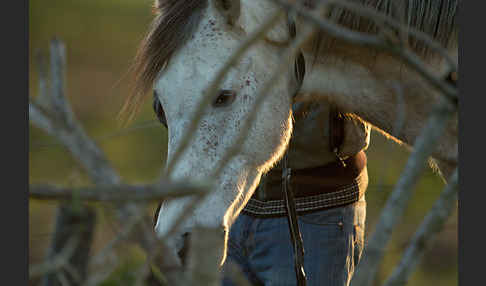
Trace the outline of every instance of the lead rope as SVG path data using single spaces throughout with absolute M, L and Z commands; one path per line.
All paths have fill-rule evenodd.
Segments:
M 296 274 L 297 284 L 299 286 L 306 286 L 307 282 L 304 267 L 304 249 L 302 236 L 299 227 L 297 217 L 297 213 L 294 195 L 290 184 L 291 174 L 291 169 L 288 165 L 288 148 L 283 157 L 282 174 L 282 184 L 290 234 L 294 252 L 294 266 Z M 305 72 L 305 60 L 301 51 L 299 52 L 295 62 L 294 71 L 297 84 L 297 88 L 293 97 L 294 99 L 302 83 Z M 289 15 L 289 31 L 291 39 L 296 37 L 296 29 L 295 22 Z
M 297 286 L 306 286 L 306 276 L 304 268 L 304 251 L 303 242 L 297 219 L 297 213 L 294 195 L 290 186 L 291 168 L 288 167 L 288 157 L 286 152 L 283 159 L 282 176 L 284 197 L 290 233 L 294 251 L 294 266 L 296 274 L 297 282 Z

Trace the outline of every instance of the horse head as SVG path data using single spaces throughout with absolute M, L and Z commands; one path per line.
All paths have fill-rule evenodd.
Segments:
M 203 180 L 209 178 L 215 186 L 177 233 L 174 248 L 178 249 L 182 240 L 181 235 L 197 224 L 228 229 L 255 189 L 263 173 L 274 165 L 282 156 L 288 144 L 292 130 L 291 98 L 295 81 L 294 67 L 291 63 L 282 69 L 272 88 L 265 88 L 280 65 L 294 60 L 284 52 L 292 38 L 287 19 L 273 1 L 235 0 L 157 0 L 155 6 L 157 14 L 149 33 L 143 42 L 137 58 L 137 67 L 139 94 L 144 94 L 152 88 L 164 111 L 169 131 L 168 162 L 170 178 L 174 180 Z M 304 61 L 310 68 L 306 73 L 297 99 L 305 97 L 334 102 L 343 111 L 353 113 L 401 142 L 412 145 L 432 110 L 433 103 L 442 97 L 421 74 L 390 53 L 344 42 L 323 33 L 322 40 L 305 42 L 301 49 Z M 457 64 L 457 27 L 455 18 L 457 2 L 437 1 L 430 5 L 424 0 L 406 0 L 407 6 L 409 23 L 413 28 L 429 34 L 446 47 L 453 60 Z M 161 209 L 156 228 L 159 235 L 166 235 L 173 227 L 176 219 L 190 202 L 190 198 L 168 201 Z M 457 120 L 451 123 L 438 145 L 435 156 L 455 167 L 457 159 Z M 373 34 L 379 32 L 376 26 L 343 9 L 335 9 L 330 15 L 341 24 L 349 28 Z M 426 60 L 426 69 L 434 72 L 434 76 L 445 77 L 450 69 L 445 59 L 437 60 L 421 41 L 415 40 L 410 46 Z M 245 52 L 235 54 L 264 25 L 268 25 L 269 19 L 273 19 L 271 28 Z M 226 160 L 228 150 L 239 141 L 240 132 L 247 134 L 235 155 Z M 245 123 L 255 109 L 262 90 L 266 91 L 258 111 L 248 128 Z M 406 112 L 400 132 L 393 133 L 394 125 L 402 111 Z M 362 0 L 383 13 L 389 13 L 386 5 Z M 185 143 L 188 132 L 193 132 L 192 139 L 182 153 L 177 152 Z M 198 113 L 200 119 L 193 129 L 190 124 Z M 210 103 L 201 110 L 199 104 L 209 98 Z M 214 86 L 213 80 L 219 77 L 220 81 Z M 321 43 L 317 50 L 312 43 Z M 222 77 L 220 71 L 229 67 Z
M 192 139 L 170 171 L 170 180 L 202 180 L 210 178 L 214 183 L 214 188 L 177 233 L 182 234 L 196 224 L 215 227 L 222 226 L 227 229 L 256 188 L 262 174 L 279 160 L 287 147 L 292 129 L 291 102 L 288 80 L 291 69 L 281 71 L 281 75 L 263 101 L 246 131 L 247 135 L 239 147 L 239 152 L 225 163 L 225 156 L 232 146 L 237 143 L 239 134 L 245 129 L 245 123 L 256 106 L 257 97 L 281 61 L 282 44 L 287 43 L 289 37 L 286 18 L 280 17 L 272 29 L 267 32 L 264 40 L 259 41 L 234 62 L 218 86 L 215 94 L 207 94 L 213 80 L 231 56 L 262 24 L 273 13 L 277 13 L 278 8 L 265 1 L 244 1 L 244 5 L 238 0 L 180 1 L 158 0 L 156 4 L 159 14 L 142 48 L 141 57 L 146 60 L 145 71 L 153 72 L 153 89 L 163 109 L 168 127 L 168 165 L 171 163 L 187 132 L 195 132 Z M 175 219 L 189 202 L 190 198 L 169 201 L 162 206 L 156 228 L 159 235 L 165 235 L 173 225 Z M 189 128 L 202 100 L 211 95 L 211 103 L 203 109 L 202 117 L 194 131 Z M 220 166 L 224 166 L 219 173 L 214 173 Z M 176 244 L 180 243 L 181 239 L 176 239 Z M 168 56 L 161 59 L 161 54 Z

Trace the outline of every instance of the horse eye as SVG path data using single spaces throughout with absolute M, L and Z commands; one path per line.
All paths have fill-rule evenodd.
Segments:
M 161 104 L 159 100 L 156 92 L 154 90 L 153 99 L 153 109 L 157 117 L 162 124 L 167 128 L 168 128 L 165 113 Z
M 230 105 L 234 100 L 236 96 L 236 92 L 235 92 L 231 90 L 221 90 L 218 95 L 218 96 L 214 102 L 213 101 L 213 106 L 216 107 L 222 107 Z

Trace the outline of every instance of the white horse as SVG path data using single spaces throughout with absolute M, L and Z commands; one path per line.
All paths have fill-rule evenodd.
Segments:
M 213 173 L 227 151 L 234 143 L 255 103 L 258 93 L 268 81 L 282 60 L 282 55 L 290 38 L 287 18 L 281 16 L 272 29 L 234 64 L 222 81 L 218 97 L 206 108 L 192 140 L 169 174 L 173 180 L 212 178 L 215 182 L 214 189 L 179 229 L 171 242 L 175 251 L 181 247 L 182 235 L 196 225 L 215 227 L 223 226 L 227 231 L 254 191 L 262 175 L 279 161 L 287 147 L 292 132 L 291 91 L 289 84 L 294 75 L 293 62 L 286 68 L 264 99 L 262 106 L 251 126 L 238 154 L 231 158 L 220 174 Z M 212 80 L 242 43 L 275 13 L 281 9 L 274 1 L 254 0 L 156 0 L 157 15 L 139 51 L 137 67 L 139 89 L 127 106 L 134 107 L 152 86 L 164 109 L 169 129 L 168 163 L 172 161 L 196 110 Z M 362 46 L 351 45 L 322 33 L 319 37 L 301 47 L 306 66 L 306 73 L 295 100 L 332 101 L 343 111 L 352 113 L 390 135 L 400 110 L 405 110 L 404 126 L 394 139 L 412 146 L 430 114 L 433 105 L 441 96 L 431 84 L 397 58 L 385 52 Z M 430 34 L 447 49 L 449 55 L 457 64 L 457 28 L 455 22 L 457 1 L 403 0 L 405 12 L 409 25 Z M 446 177 L 457 165 L 457 118 L 451 121 L 434 154 Z M 166 202 L 161 208 L 156 226 L 157 233 L 162 236 L 170 230 L 190 199 L 184 198 Z M 427 50 L 424 44 L 417 41 L 411 45 L 434 75 L 446 79 L 448 66 L 445 59 Z M 346 11 L 334 9 L 331 15 L 341 24 L 355 30 L 376 34 L 376 26 Z M 379 1 L 358 0 L 368 6 L 384 13 L 392 14 L 391 0 Z M 296 30 L 302 31 L 304 22 L 298 20 Z M 321 45 L 315 50 L 317 40 Z M 400 85 L 400 93 L 395 87 Z

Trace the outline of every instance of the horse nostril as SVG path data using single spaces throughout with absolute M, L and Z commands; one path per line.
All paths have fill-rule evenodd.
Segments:
M 213 106 L 216 107 L 222 107 L 227 106 L 234 102 L 236 96 L 236 92 L 231 90 L 221 90 L 218 95 L 218 96 L 214 102 L 213 101 Z

